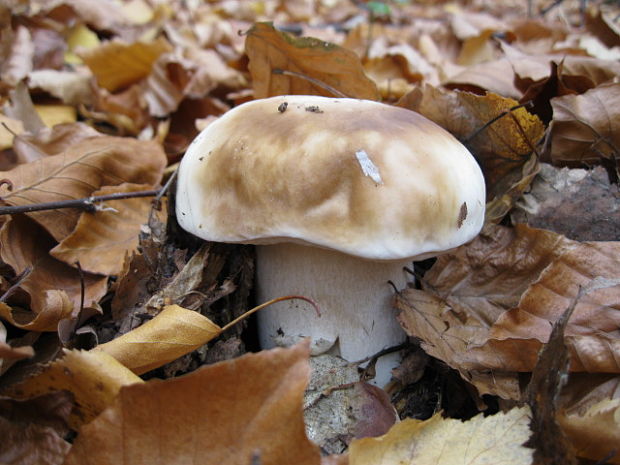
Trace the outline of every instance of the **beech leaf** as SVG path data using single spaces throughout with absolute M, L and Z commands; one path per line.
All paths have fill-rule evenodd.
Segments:
M 7 178 L 12 184 L 11 191 L 6 185 L 0 186 L 0 195 L 3 201 L 10 205 L 28 205 L 36 203 L 74 199 L 89 197 L 96 190 L 107 185 L 117 185 L 127 182 L 131 183 L 155 185 L 160 180 L 166 160 L 163 150 L 158 143 L 127 138 L 100 136 L 80 140 L 62 153 L 51 157 L 46 157 L 30 163 L 18 166 L 10 171 L 0 172 L 0 178 Z M 29 213 L 28 215 L 47 229 L 57 241 L 61 241 L 73 231 L 81 211 L 76 209 L 62 209 Z
M 556 164 L 567 164 L 574 165 L 600 163 L 601 158 L 620 160 L 620 84 L 610 84 L 597 87 L 588 91 L 581 95 L 567 95 L 551 99 L 551 104 L 553 108 L 553 119 L 551 124 L 552 144 L 551 159 Z
M 298 94 L 335 96 L 323 88 L 302 78 L 272 73 L 275 69 L 296 72 L 318 80 L 352 98 L 375 100 L 380 98 L 376 85 L 364 75 L 362 64 L 354 52 L 330 43 L 310 37 L 298 38 L 277 30 L 269 23 L 256 23 L 246 34 L 246 52 L 250 61 L 249 66 L 254 92 L 254 98 L 264 98 L 277 95 Z
M 118 200 L 106 201 L 104 209 L 91 213 L 86 212 L 81 215 L 73 232 L 49 252 L 52 256 L 69 264 L 75 264 L 78 260 L 83 270 L 104 275 L 117 275 L 122 269 L 124 257 L 137 249 L 141 225 L 147 223 L 152 204 L 152 198 L 131 198 Z M 124 183 L 118 186 L 106 186 L 92 193 L 93 197 L 115 193 L 128 193 L 149 190 L 153 186 Z

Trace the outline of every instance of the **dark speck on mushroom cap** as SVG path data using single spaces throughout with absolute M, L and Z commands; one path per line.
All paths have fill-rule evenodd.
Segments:
M 283 96 L 249 102 L 230 111 L 203 131 L 184 157 L 179 173 L 177 200 L 177 217 L 183 228 L 205 239 L 221 242 L 270 243 L 285 241 L 312 244 L 367 258 L 389 260 L 428 254 L 452 248 L 473 238 L 481 228 L 484 214 L 485 189 L 482 174 L 472 155 L 450 134 L 415 112 L 371 101 L 310 96 Z M 286 101 L 286 112 L 280 111 Z M 320 111 L 307 111 L 312 106 Z

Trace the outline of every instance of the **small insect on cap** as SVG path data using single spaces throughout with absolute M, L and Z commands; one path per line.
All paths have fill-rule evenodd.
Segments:
M 373 101 L 294 95 L 252 101 L 234 108 L 202 131 L 188 149 L 180 165 L 176 206 L 177 220 L 184 229 L 201 238 L 217 242 L 267 244 L 291 242 L 318 246 L 369 259 L 386 260 L 430 257 L 469 241 L 480 231 L 484 220 L 485 180 L 475 159 L 461 143 L 441 127 L 415 112 Z

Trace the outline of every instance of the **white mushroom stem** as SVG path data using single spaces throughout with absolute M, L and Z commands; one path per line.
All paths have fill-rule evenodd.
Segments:
M 321 307 L 321 318 L 306 302 L 291 300 L 278 303 L 259 312 L 258 321 L 260 343 L 263 348 L 271 348 L 277 345 L 292 345 L 304 337 L 310 337 L 313 355 L 329 352 L 352 362 L 371 356 L 382 350 L 402 343 L 406 336 L 396 319 L 396 313 L 391 304 L 394 290 L 388 281 L 392 281 L 399 289 L 405 287 L 407 275 L 402 268 L 411 265 L 411 259 L 392 261 L 372 261 L 358 258 L 335 251 L 289 243 L 257 246 L 257 297 L 261 302 L 285 295 L 297 294 L 312 298 Z M 383 357 L 377 362 L 375 384 L 382 387 L 389 382 L 392 370 L 399 362 L 399 355 L 395 353 Z

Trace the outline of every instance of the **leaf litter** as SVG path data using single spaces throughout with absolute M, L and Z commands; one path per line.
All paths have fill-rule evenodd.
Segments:
M 384 101 L 420 112 L 454 134 L 472 151 L 483 169 L 488 188 L 487 225 L 477 239 L 436 260 L 412 265 L 418 283 L 394 294 L 401 324 L 412 337 L 411 354 L 424 350 L 425 363 L 402 364 L 393 384 L 368 397 L 362 383 L 334 382 L 319 390 L 367 422 L 340 423 L 342 444 L 350 444 L 349 453 L 320 458 L 319 449 L 305 438 L 303 413 L 308 357 L 303 346 L 238 357 L 256 348 L 250 323 L 221 330 L 252 306 L 253 256 L 251 247 L 198 243 L 177 228 L 166 195 L 157 202 L 142 198 L 107 201 L 86 211 L 74 207 L 0 217 L 0 314 L 4 328 L 0 342 L 0 424 L 7 438 L 0 457 L 9 463 L 81 463 L 106 444 L 98 464 L 124 453 L 125 463 L 139 463 L 143 454 L 169 463 L 207 454 L 214 463 L 413 463 L 454 463 L 451 453 L 470 464 L 496 453 L 513 463 L 588 460 L 620 463 L 618 445 L 618 236 L 615 218 L 618 208 L 617 56 L 620 49 L 616 5 L 592 1 L 583 12 L 576 1 L 546 2 L 370 2 L 283 0 L 194 2 L 126 0 L 104 4 L 91 0 L 13 2 L 0 7 L 0 181 L 1 205 L 15 206 L 161 188 L 197 131 L 233 107 L 248 100 L 287 93 L 338 95 Z M 63 391 L 67 426 L 44 423 L 54 396 Z M 353 439 L 361 429 L 377 436 L 389 428 L 390 397 L 398 412 L 419 418 L 404 420 L 378 439 Z M 528 397 L 549 399 L 539 427 L 527 424 L 537 405 L 524 406 Z M 539 355 L 541 350 L 567 356 L 567 370 L 554 368 Z M 553 332 L 570 302 L 577 302 L 563 331 Z M 571 443 L 541 436 L 543 431 L 563 431 Z M 604 284 L 575 300 L 580 287 L 606 280 Z M 328 406 L 317 424 L 335 420 L 337 411 Z M 550 374 L 561 376 L 562 383 L 531 382 Z M 327 435 L 314 435 L 325 454 Z M 41 401 L 40 417 L 26 406 Z M 441 447 L 449 434 L 450 450 Z

